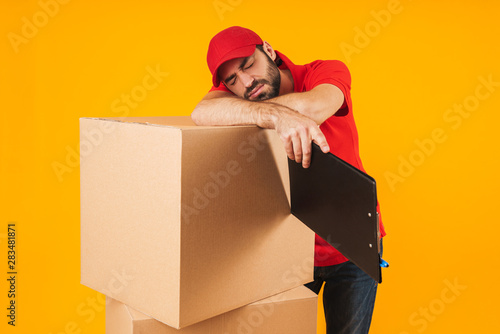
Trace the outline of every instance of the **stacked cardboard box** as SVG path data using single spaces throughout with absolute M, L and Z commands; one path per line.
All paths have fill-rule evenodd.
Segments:
M 287 159 L 281 143 L 274 131 L 260 129 L 254 126 L 226 127 L 196 127 L 188 117 L 95 118 L 80 119 L 81 154 L 81 283 L 131 308 L 176 329 L 195 324 L 300 286 L 313 279 L 314 233 L 290 214 Z M 315 316 L 309 320 L 315 324 Z
M 213 334 L 217 333 L 224 334 L 294 334 L 316 334 L 317 295 L 308 289 L 302 286 L 248 305 L 181 329 L 176 329 L 145 315 L 129 306 L 107 297 L 106 318 L 106 334 L 137 334 L 141 333 L 156 334 Z

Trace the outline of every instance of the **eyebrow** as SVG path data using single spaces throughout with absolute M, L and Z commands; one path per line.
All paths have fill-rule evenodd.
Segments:
M 240 69 L 244 68 L 246 64 L 247 64 L 249 60 L 252 56 L 252 55 L 249 56 L 244 58 L 242 62 L 238 68 L 239 69 Z M 224 80 L 224 83 L 227 84 L 236 76 L 236 73 L 233 73 Z

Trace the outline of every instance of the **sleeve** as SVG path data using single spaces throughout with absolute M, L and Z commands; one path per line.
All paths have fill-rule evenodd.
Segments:
M 313 65 L 307 79 L 308 90 L 312 89 L 318 85 L 328 83 L 334 85 L 340 89 L 344 95 L 344 103 L 341 108 L 337 111 L 336 116 L 346 116 L 352 108 L 352 104 L 350 92 L 351 86 L 351 76 L 347 67 L 343 62 L 336 60 L 327 60 L 325 61 L 319 61 Z
M 209 92 L 216 91 L 223 91 L 228 92 L 232 94 L 234 94 L 228 89 L 227 89 L 225 85 L 221 83 L 218 87 L 212 86 L 212 87 L 209 91 Z

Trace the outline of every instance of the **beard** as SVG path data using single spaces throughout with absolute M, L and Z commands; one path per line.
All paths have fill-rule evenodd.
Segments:
M 270 99 L 275 97 L 279 95 L 281 80 L 280 72 L 277 66 L 268 55 L 264 53 L 266 56 L 268 62 L 266 72 L 266 78 L 262 79 L 254 80 L 253 84 L 248 88 L 244 94 L 245 99 L 249 100 L 249 96 L 254 89 L 258 86 L 262 84 L 270 86 L 270 91 L 260 93 L 254 100 L 259 101 Z

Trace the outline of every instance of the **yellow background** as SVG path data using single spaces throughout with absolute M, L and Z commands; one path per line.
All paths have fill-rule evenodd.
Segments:
M 95 292 L 79 284 L 79 171 L 76 154 L 79 148 L 78 118 L 85 117 L 166 115 L 187 115 L 210 87 L 210 78 L 205 59 L 208 42 L 215 33 L 233 24 L 253 29 L 299 65 L 317 59 L 340 59 L 348 64 L 353 78 L 352 92 L 363 160 L 368 173 L 376 178 L 383 217 L 387 230 L 384 258 L 392 265 L 383 272 L 371 333 L 500 333 L 497 278 L 499 223 L 497 206 L 499 181 L 498 134 L 500 98 L 500 30 L 497 1 L 454 1 L 407 0 L 395 1 L 269 1 L 251 0 L 162 1 L 158 0 L 124 1 L 72 0 L 54 7 L 54 1 L 4 0 L 0 6 L 1 195 L 0 226 L 2 270 L 0 285 L 1 332 L 6 333 L 104 333 L 104 306 Z M 7 326 L 6 235 L 8 221 L 18 223 L 18 291 L 17 327 Z M 123 93 L 138 92 L 149 67 L 169 73 L 155 87 L 128 108 L 117 108 Z M 321 314 L 317 333 L 325 333 Z M 38 28 L 29 30 L 26 22 L 37 23 Z M 462 106 L 462 115 L 454 111 Z

